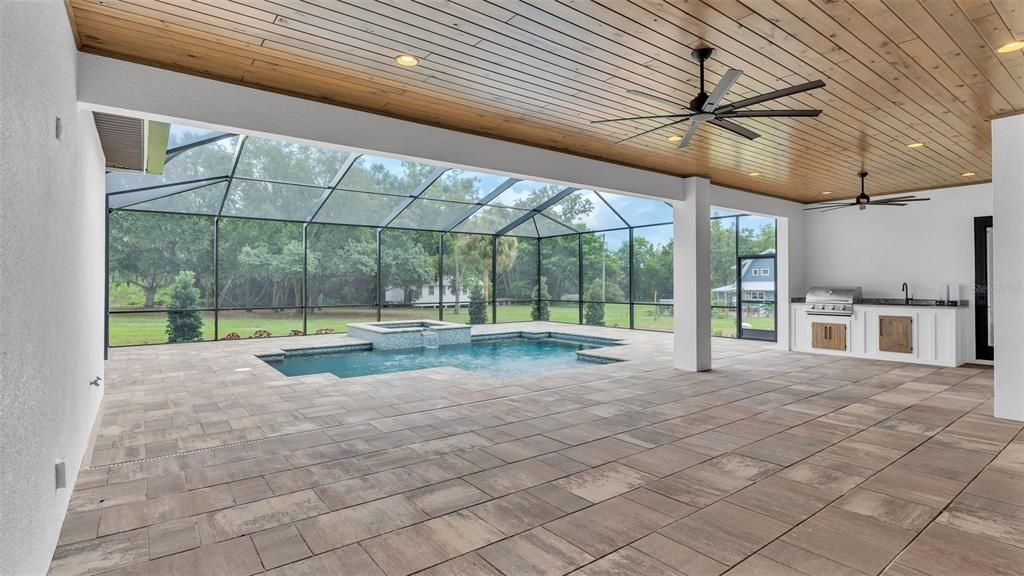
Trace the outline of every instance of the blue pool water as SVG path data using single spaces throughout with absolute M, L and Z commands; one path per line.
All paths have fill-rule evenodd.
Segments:
M 421 348 L 385 351 L 364 350 L 335 352 L 313 355 L 286 355 L 282 358 L 265 359 L 269 364 L 287 376 L 296 376 L 323 373 L 332 373 L 342 378 L 441 367 L 454 367 L 500 379 L 515 378 L 576 368 L 587 365 L 587 361 L 577 359 L 576 351 L 596 348 L 600 346 L 552 338 L 532 339 L 513 337 L 508 339 L 477 341 L 471 344 L 450 345 L 432 349 Z

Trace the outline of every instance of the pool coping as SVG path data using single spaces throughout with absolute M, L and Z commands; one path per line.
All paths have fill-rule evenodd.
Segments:
M 587 336 L 555 331 L 533 331 L 513 330 L 513 331 L 471 335 L 471 342 L 500 340 L 518 338 L 537 340 L 552 338 L 576 343 L 601 346 L 595 349 L 576 351 L 577 359 L 585 362 L 597 364 L 611 364 L 629 361 L 621 359 L 600 355 L 599 351 L 625 345 L 625 339 Z M 289 355 L 294 357 L 311 356 L 341 352 L 369 351 L 374 349 L 372 342 L 361 341 L 349 343 L 315 347 L 293 348 L 281 348 L 280 352 L 254 355 L 276 371 L 272 363 L 282 361 Z M 408 370 L 393 373 L 415 372 L 419 370 Z M 429 370 L 434 368 L 424 368 Z

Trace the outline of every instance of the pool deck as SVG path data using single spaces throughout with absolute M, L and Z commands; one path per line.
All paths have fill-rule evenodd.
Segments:
M 257 357 L 288 349 L 336 346 L 356 339 L 332 335 L 113 349 L 107 366 L 105 399 L 90 458 L 77 481 L 50 574 L 367 575 L 445 574 L 526 576 L 536 574 L 695 576 L 707 575 L 866 575 L 1014 574 L 1024 563 L 1024 442 L 1020 423 L 991 418 L 992 370 L 984 367 L 943 368 L 787 352 L 762 343 L 714 339 L 714 371 L 693 374 L 671 369 L 671 334 L 546 323 L 474 326 L 474 334 L 515 331 L 558 332 L 622 339 L 623 345 L 596 352 L 624 362 L 591 365 L 538 378 L 499 381 L 449 368 L 343 379 L 327 374 L 286 378 Z

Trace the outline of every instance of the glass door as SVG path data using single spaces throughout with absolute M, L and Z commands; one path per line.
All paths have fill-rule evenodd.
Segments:
M 737 331 L 740 338 L 772 341 L 776 341 L 776 260 L 774 252 L 749 256 L 739 256 L 737 260 L 737 292 L 738 300 Z
M 993 360 L 994 354 L 993 319 L 993 295 L 990 289 L 992 285 L 992 235 L 993 217 L 975 217 L 975 317 L 976 355 L 977 359 Z

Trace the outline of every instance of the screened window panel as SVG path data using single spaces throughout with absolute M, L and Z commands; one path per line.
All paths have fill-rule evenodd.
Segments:
M 736 302 L 736 219 L 731 217 L 725 218 L 715 218 L 710 221 L 710 252 L 711 286 L 712 290 L 711 299 L 712 306 L 735 306 Z
M 740 227 L 738 253 L 742 255 L 755 255 L 764 253 L 769 250 L 774 251 L 776 247 L 776 219 L 760 216 L 745 215 L 738 218 Z
M 528 214 L 528 211 L 502 207 L 482 206 L 455 228 L 455 232 L 487 234 L 494 234 L 517 219 Z
M 407 202 L 409 198 L 376 194 L 364 193 L 337 189 L 332 192 L 314 220 L 318 222 L 341 224 L 369 226 L 379 226 L 384 224 L 387 218 Z
M 342 305 L 374 305 L 377 300 L 376 229 L 364 227 L 310 224 L 307 228 L 307 262 L 308 272 L 307 305 L 316 307 Z
M 214 184 L 195 188 L 195 184 L 189 185 L 192 189 L 137 204 L 132 205 L 127 209 L 139 211 L 148 211 L 169 212 L 185 214 L 216 215 L 221 207 L 228 184 L 224 181 Z
M 235 218 L 224 218 L 220 220 L 218 281 L 220 292 L 218 299 L 221 308 L 283 307 L 300 306 L 302 302 L 303 260 L 302 223 L 239 219 Z
M 542 212 L 556 221 L 577 231 L 597 231 L 625 227 L 626 225 L 593 190 L 579 190 L 574 192 Z
M 159 312 L 129 313 L 119 313 L 113 312 L 108 315 L 108 327 L 109 345 L 113 347 L 122 346 L 158 344 L 168 343 L 170 339 L 167 330 L 169 317 L 167 312 Z M 215 326 L 214 311 L 196 311 L 187 314 L 198 314 L 202 321 L 199 338 L 193 341 L 209 341 L 214 339 L 214 330 Z
M 331 183 L 350 154 L 349 152 L 272 139 L 250 137 L 244 142 L 235 175 L 240 177 L 264 180 L 272 180 L 320 186 L 326 186 Z
M 555 184 L 525 180 L 519 180 L 495 198 L 489 204 L 524 209 L 534 209 L 560 192 L 564 187 Z
M 537 297 L 535 291 L 538 280 L 538 243 L 536 239 L 520 237 L 498 237 L 497 242 L 497 280 L 495 288 L 496 300 L 515 301 L 529 300 Z
M 561 224 L 542 214 L 539 214 L 533 218 L 540 237 L 567 235 L 565 234 L 575 234 L 574 230 Z
M 466 171 L 458 169 L 450 169 L 428 187 L 424 194 L 425 197 L 430 198 L 451 201 L 474 203 L 482 200 L 493 191 L 509 179 L 507 177 L 483 173 Z
M 569 301 L 578 301 L 580 296 L 579 283 L 579 270 L 578 235 L 570 235 L 540 239 L 541 263 L 541 275 L 547 292 L 552 300 Z
M 207 181 L 165 185 L 155 188 L 140 190 L 133 190 L 107 194 L 107 200 L 109 208 L 118 209 L 179 193 L 220 182 L 226 182 L 226 178 Z
M 207 308 L 213 305 L 214 268 L 213 255 L 214 219 L 209 217 L 124 211 L 114 211 L 109 216 L 109 306 L 111 310 L 165 309 L 172 308 Z M 193 285 L 197 290 L 194 300 L 183 302 L 173 296 L 170 286 L 182 272 L 191 272 L 194 276 Z
M 270 309 L 252 310 L 239 309 L 235 310 L 221 310 L 218 314 L 218 328 L 219 336 L 222 340 L 229 334 L 237 334 L 241 339 L 292 336 L 298 336 L 303 334 L 303 314 L 301 309 Z
M 369 307 L 312 308 L 307 311 L 307 330 L 308 334 L 339 333 L 347 332 L 348 323 L 357 323 L 375 322 L 377 318 L 377 310 L 375 306 Z
M 535 218 L 530 218 L 507 233 L 509 236 L 535 238 L 539 237 L 536 224 L 534 222 Z
M 438 265 L 439 233 L 419 230 L 383 229 L 381 233 L 381 272 L 385 304 L 403 306 L 436 307 L 438 284 Z M 434 296 L 429 295 L 432 287 L 434 291 Z M 436 317 L 438 311 L 434 310 L 432 314 Z
M 167 161 L 162 175 L 114 171 L 108 172 L 106 176 L 107 193 L 145 187 L 150 187 L 220 176 L 226 177 L 230 174 L 238 138 L 234 136 L 190 149 Z
M 316 206 L 325 190 L 321 188 L 239 179 L 234 179 L 230 188 L 222 215 L 298 221 L 304 221 Z
M 467 215 L 474 206 L 465 204 L 440 201 L 420 198 L 414 201 L 391 222 L 390 227 L 407 228 L 422 230 L 444 230 L 456 223 Z
M 640 304 L 634 304 L 634 327 L 638 329 L 672 332 L 674 328 L 673 323 L 673 314 L 674 310 L 672 305 Z
M 345 175 L 339 185 L 341 189 L 404 196 L 409 196 L 435 172 L 437 168 L 431 165 L 395 159 L 364 155 L 354 162 Z
M 664 201 L 600 192 L 599 195 L 631 226 L 640 226 L 669 223 L 673 221 L 673 208 Z
M 583 272 L 584 290 L 583 299 L 588 301 L 611 302 L 628 302 L 629 280 L 629 235 L 627 229 L 617 231 L 582 234 L 581 239 L 583 246 Z
M 444 244 L 445 251 L 443 281 L 443 297 L 446 308 L 445 315 L 446 321 L 459 322 L 468 322 L 468 306 L 473 296 L 474 289 L 479 288 L 479 296 L 488 303 L 492 298 L 492 236 L 486 235 L 450 233 L 445 235 Z M 440 300 L 440 295 L 435 292 L 434 301 Z
M 167 151 L 220 135 L 225 133 L 213 130 L 178 124 L 170 124 Z
M 634 263 L 633 267 L 634 281 L 634 301 L 641 302 L 672 304 L 673 293 L 673 225 L 669 225 L 634 228 Z

